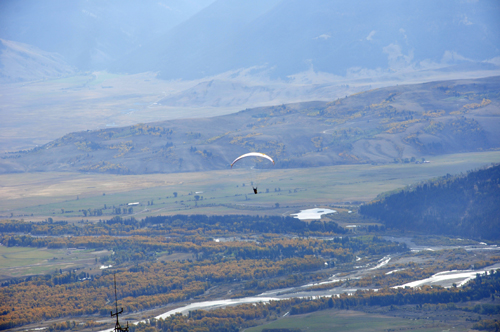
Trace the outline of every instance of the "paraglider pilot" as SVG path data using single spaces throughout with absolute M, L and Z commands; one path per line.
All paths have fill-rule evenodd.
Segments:
M 258 152 L 252 152 L 242 155 L 234 160 L 231 164 L 231 169 L 235 163 L 243 158 L 250 157 L 259 157 L 267 159 L 273 163 L 273 165 L 275 164 L 274 160 L 266 154 Z M 258 194 L 258 190 L 257 187 L 253 187 L 253 183 L 252 182 L 252 186 L 254 193 L 254 194 Z

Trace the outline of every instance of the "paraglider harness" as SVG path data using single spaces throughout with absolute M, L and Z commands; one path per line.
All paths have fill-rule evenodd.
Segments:
M 274 160 L 266 154 L 258 152 L 251 152 L 240 156 L 233 161 L 230 166 L 231 166 L 231 169 L 235 163 L 243 158 L 250 157 L 259 157 L 267 159 L 273 163 L 273 165 L 275 164 Z M 258 192 L 257 187 L 253 187 L 253 183 L 252 182 L 252 186 L 254 193 L 254 194 L 258 194 Z

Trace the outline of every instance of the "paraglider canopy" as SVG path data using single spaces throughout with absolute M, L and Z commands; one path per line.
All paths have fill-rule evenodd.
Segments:
M 249 157 L 260 157 L 265 158 L 272 162 L 274 166 L 275 163 L 273 159 L 267 155 L 263 153 L 257 152 L 251 152 L 240 156 L 234 160 L 231 164 L 231 169 L 235 163 L 244 158 Z
M 275 163 L 273 159 L 267 155 L 263 153 L 257 152 L 251 152 L 242 155 L 235 159 L 231 164 L 231 168 L 232 168 L 234 164 L 243 159 L 248 158 L 249 158 L 251 162 L 252 159 L 257 159 L 263 158 L 269 160 L 274 165 Z M 258 193 L 257 187 L 258 187 L 259 180 L 260 176 L 255 175 L 260 173 L 260 171 L 255 166 L 251 166 L 252 174 L 253 174 L 251 178 L 253 179 L 251 182 L 254 194 Z M 245 160 L 241 163 L 245 164 Z

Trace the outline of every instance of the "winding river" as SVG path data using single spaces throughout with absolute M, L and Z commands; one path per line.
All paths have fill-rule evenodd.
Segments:
M 388 264 L 392 258 L 390 255 L 384 257 L 374 264 L 369 264 L 362 266 L 357 266 L 351 275 L 340 278 L 333 275 L 326 281 L 320 283 L 308 284 L 302 286 L 268 291 L 256 296 L 242 298 L 197 302 L 192 303 L 185 306 L 170 310 L 162 314 L 155 317 L 156 319 L 165 318 L 178 313 L 185 314 L 192 310 L 221 308 L 240 304 L 265 302 L 281 300 L 293 298 L 309 298 L 328 297 L 346 293 L 351 294 L 356 292 L 357 288 L 336 287 L 328 290 L 312 291 L 305 290 L 311 286 L 337 282 L 348 278 L 353 279 L 358 279 L 364 274 L 374 270 L 379 269 Z M 392 288 L 405 287 L 420 287 L 424 285 L 438 285 L 444 287 L 450 287 L 454 284 L 459 287 L 463 285 L 478 275 L 485 274 L 492 270 L 496 270 L 500 269 L 500 263 L 477 270 L 461 270 L 440 272 L 428 278 L 407 283 Z M 419 246 L 415 244 L 408 238 L 385 237 L 386 239 L 397 242 L 405 242 L 412 251 L 431 250 L 435 251 L 443 249 L 462 248 L 469 251 L 491 250 L 500 251 L 500 247 L 496 245 L 488 245 L 484 243 L 477 245 L 453 246 Z M 107 332 L 113 331 L 113 329 L 100 331 Z M 387 272 L 387 274 L 396 272 L 397 270 Z

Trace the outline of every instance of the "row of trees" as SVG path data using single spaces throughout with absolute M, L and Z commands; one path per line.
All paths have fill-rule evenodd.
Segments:
M 147 217 L 140 221 L 133 218 L 124 218 L 116 216 L 110 220 L 78 226 L 63 221 L 55 222 L 51 221 L 35 223 L 13 220 L 0 220 L 0 232 L 15 232 L 30 233 L 36 235 L 147 235 L 169 234 L 173 232 L 184 235 L 194 234 L 200 231 L 205 234 L 227 232 L 252 234 L 271 233 L 279 234 L 288 233 L 301 235 L 340 234 L 346 234 L 347 230 L 341 227 L 335 222 L 327 222 L 316 220 L 309 223 L 305 223 L 295 218 L 290 217 L 268 216 L 233 215 L 214 216 L 198 215 L 176 215 L 172 216 L 165 216 Z M 133 213 L 133 208 L 119 208 L 114 208 L 114 213 Z
M 0 243 L 9 246 L 47 247 L 52 249 L 73 247 L 114 250 L 115 254 L 114 261 L 119 263 L 134 260 L 134 255 L 140 253 L 145 257 L 156 252 L 175 252 L 192 253 L 200 259 L 207 259 L 216 260 L 222 257 L 229 257 L 240 260 L 251 259 L 269 259 L 274 261 L 286 258 L 301 258 L 309 255 L 320 256 L 326 259 L 333 259 L 340 262 L 349 262 L 354 260 L 355 255 L 385 255 L 391 253 L 399 253 L 408 251 L 407 245 L 384 240 L 373 236 L 362 238 L 337 237 L 330 240 L 325 240 L 313 238 L 283 238 L 276 235 L 262 238 L 258 241 L 230 241 L 218 242 L 200 235 L 170 238 L 162 236 L 153 237 L 136 235 L 127 237 L 101 236 L 45 237 L 34 237 L 27 235 L 0 236 Z
M 284 233 L 303 234 L 313 232 L 319 232 L 323 233 L 327 232 L 337 234 L 345 234 L 347 231 L 334 222 L 324 222 L 316 220 L 309 223 L 305 223 L 295 218 L 290 217 L 270 216 L 232 215 L 217 216 L 197 215 L 176 215 L 172 216 L 164 216 L 146 217 L 144 221 L 147 224 L 155 224 L 160 229 L 168 229 L 182 224 L 187 229 L 204 229 L 205 231 L 212 230 L 226 230 L 231 232 L 246 233 Z

